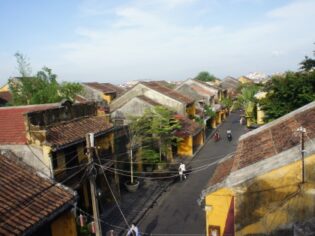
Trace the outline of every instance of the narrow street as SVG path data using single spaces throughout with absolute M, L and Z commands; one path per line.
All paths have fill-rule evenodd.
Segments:
M 239 136 L 246 132 L 245 127 L 239 124 L 239 113 L 231 113 L 230 115 L 218 129 L 221 137 L 220 141 L 215 143 L 213 140 L 209 140 L 191 162 L 192 172 L 188 176 L 186 180 L 182 182 L 177 182 L 169 187 L 167 192 L 162 195 L 155 206 L 147 212 L 147 213 L 138 225 L 141 232 L 145 235 L 177 235 L 204 235 L 205 229 L 205 211 L 196 203 L 199 197 L 201 192 L 206 186 L 214 171 L 215 165 L 208 166 L 205 170 L 203 167 L 222 158 L 235 150 Z M 226 130 L 232 129 L 233 140 L 229 143 L 226 138 Z

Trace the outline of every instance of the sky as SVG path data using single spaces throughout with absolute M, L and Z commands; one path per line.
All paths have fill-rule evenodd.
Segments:
M 309 0 L 52 0 L 0 0 L 0 86 L 6 83 L 8 78 L 19 75 L 14 54 L 18 51 L 28 58 L 34 74 L 44 66 L 51 68 L 60 81 L 91 82 L 107 82 L 118 84 L 133 80 L 183 80 L 195 76 L 201 71 L 206 71 L 220 78 L 231 76 L 236 77 L 254 72 L 260 72 L 269 74 L 291 70 L 298 70 L 298 64 L 306 55 L 311 56 L 315 48 L 315 0 Z

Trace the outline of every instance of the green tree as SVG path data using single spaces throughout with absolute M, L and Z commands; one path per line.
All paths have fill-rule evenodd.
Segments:
M 13 99 L 12 105 L 22 105 L 39 104 L 59 102 L 64 99 L 73 100 L 76 94 L 80 93 L 82 90 L 82 86 L 78 83 L 74 83 L 64 82 L 60 84 L 57 81 L 57 75 L 52 73 L 52 70 L 47 67 L 43 67 L 35 76 L 30 76 L 30 65 L 27 61 L 26 57 L 19 53 L 16 53 L 16 57 L 18 65 L 18 69 L 21 75 L 21 77 L 9 79 L 9 86 L 12 93 Z
M 166 156 L 168 159 L 172 159 L 171 154 L 172 156 L 171 148 L 172 144 L 177 144 L 180 139 L 173 133 L 181 127 L 179 121 L 173 118 L 174 112 L 162 106 L 155 106 L 153 110 L 152 108 L 148 113 L 144 114 L 152 118 L 151 129 L 151 133 L 154 140 L 158 142 L 160 157 L 160 161 L 162 161 L 162 156 Z
M 305 58 L 300 64 L 300 69 L 304 71 L 310 71 L 314 69 L 315 67 L 315 59 L 310 58 L 307 56 L 305 56 Z
M 18 66 L 18 70 L 21 76 L 24 77 L 30 77 L 32 72 L 29 60 L 26 56 L 19 52 L 18 52 L 14 55 L 16 58 Z
M 203 71 L 199 73 L 194 79 L 196 79 L 204 82 L 215 81 L 217 79 L 214 75 L 210 74 L 208 73 L 210 72 Z
M 246 84 L 248 85 L 244 85 L 240 90 L 240 94 L 239 92 L 235 106 L 237 108 L 241 108 L 244 110 L 246 117 L 247 122 L 247 126 L 250 126 L 251 122 L 253 122 L 255 121 L 255 117 L 254 110 L 255 112 L 256 101 L 255 94 L 259 91 L 260 87 L 259 85 L 253 84 Z
M 265 111 L 267 120 L 270 121 L 282 116 L 306 104 L 315 100 L 315 71 L 310 72 L 288 72 L 282 76 L 273 76 L 271 80 L 266 84 L 264 90 L 268 92 L 266 98 L 262 99 L 261 104 L 264 111 Z

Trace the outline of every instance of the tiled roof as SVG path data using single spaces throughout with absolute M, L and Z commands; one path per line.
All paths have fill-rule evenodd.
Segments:
M 12 99 L 12 94 L 8 91 L 3 91 L 1 92 L 0 93 L 0 99 L 4 100 L 5 101 L 10 102 Z
M 297 129 L 302 126 L 306 129 L 307 139 L 315 139 L 315 101 L 309 104 L 282 117 L 259 128 L 240 137 L 236 151 L 233 157 L 233 165 L 231 166 L 231 162 L 228 163 L 229 168 L 231 167 L 230 171 L 227 171 L 225 166 L 220 166 L 223 165 L 228 165 L 223 162 L 218 166 L 210 182 L 211 184 L 217 183 L 223 180 L 222 176 L 226 176 L 230 173 L 267 159 L 272 157 L 297 145 L 300 143 L 299 136 Z
M 110 83 L 100 83 L 104 86 L 105 86 L 110 90 L 117 92 L 118 95 L 122 94 L 125 90 L 122 88 L 118 86 L 114 85 Z
M 84 97 L 80 95 L 76 95 L 74 99 L 76 102 L 82 103 L 89 102 L 87 101 L 89 100 Z
M 58 123 L 46 129 L 46 141 L 54 148 L 58 149 L 65 145 L 78 141 L 85 140 L 85 135 L 88 133 L 92 133 L 97 134 L 108 131 L 112 126 L 112 124 L 108 123 L 103 116 L 93 116 L 91 117 L 85 117 L 69 121 L 68 122 Z
M 178 120 L 180 120 L 179 121 L 181 125 L 181 129 L 177 131 L 176 131 L 175 135 L 181 137 L 193 136 L 200 132 L 202 129 L 202 127 L 197 123 L 184 116 L 177 114 L 173 117 Z
M 0 108 L 0 128 L 1 132 L 0 139 L 0 144 L 25 144 L 27 140 L 26 139 L 26 133 L 23 114 L 28 112 L 35 111 L 43 110 L 54 107 L 56 107 L 60 104 L 45 104 L 41 105 L 20 106 L 10 107 L 4 107 Z
M 220 163 L 215 170 L 215 171 L 208 185 L 211 186 L 221 182 L 231 173 L 231 168 L 232 170 L 234 159 L 232 155 L 230 158 L 228 158 Z
M 210 97 L 215 95 L 214 93 L 207 90 L 203 88 L 202 87 L 195 84 L 191 84 L 191 88 L 195 90 L 196 92 L 201 94 L 203 95 L 210 96 Z
M 148 87 L 150 87 L 149 88 L 159 92 L 160 93 L 165 94 L 165 95 L 170 97 L 176 100 L 186 104 L 190 104 L 194 102 L 194 100 L 181 94 L 178 92 L 167 87 L 163 86 L 156 82 L 142 82 L 140 83 Z
M 100 91 L 104 93 L 115 93 L 120 94 L 125 91 L 121 88 L 112 84 L 108 83 L 89 82 L 87 83 L 82 83 L 85 85 Z
M 156 106 L 161 105 L 161 104 L 143 95 L 140 95 L 136 97 L 154 106 Z
M 75 201 L 75 197 L 74 193 L 67 190 L 59 185 L 57 185 L 46 179 L 35 174 L 34 169 L 32 171 L 16 161 L 0 155 L 0 235 L 25 235 L 31 231 L 36 230 L 36 228 L 42 226 L 47 218 L 53 218 L 55 214 L 60 214 L 65 210 L 69 209 Z

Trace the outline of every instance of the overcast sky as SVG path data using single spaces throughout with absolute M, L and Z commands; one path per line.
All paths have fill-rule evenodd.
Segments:
M 268 74 L 298 69 L 298 64 L 306 54 L 312 57 L 312 52 L 315 48 L 315 0 L 166 0 L 37 0 L 0 0 L 0 87 L 11 76 L 18 76 L 14 54 L 18 51 L 29 57 L 34 73 L 44 66 L 50 67 L 58 76 L 59 80 L 111 82 L 116 84 L 132 80 L 146 79 L 159 80 L 183 80 L 194 76 L 201 71 L 207 71 L 221 78 L 230 75 L 235 77 L 253 72 L 262 72 Z

